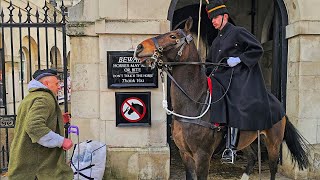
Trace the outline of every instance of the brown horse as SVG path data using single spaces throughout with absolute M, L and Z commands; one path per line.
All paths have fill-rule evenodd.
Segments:
M 186 22 L 184 30 L 176 30 L 153 38 L 147 39 L 137 46 L 135 56 L 145 65 L 151 67 L 157 67 L 161 69 L 166 69 L 169 65 L 172 73 L 171 92 L 172 107 L 175 113 L 187 116 L 197 116 L 202 113 L 206 113 L 201 118 L 201 123 L 196 124 L 194 120 L 189 120 L 185 118 L 173 115 L 172 133 L 174 141 L 178 148 L 186 170 L 186 179 L 207 179 L 209 171 L 211 156 L 223 139 L 224 132 L 217 128 L 210 126 L 212 128 L 205 127 L 210 121 L 210 113 L 204 112 L 209 103 L 205 104 L 198 102 L 207 102 L 207 76 L 200 60 L 195 46 L 190 35 L 190 31 L 192 24 L 191 18 Z M 271 175 L 271 179 L 275 179 L 276 175 L 281 143 L 285 141 L 290 151 L 294 163 L 298 163 L 299 168 L 302 169 L 309 167 L 309 162 L 307 153 L 308 149 L 305 141 L 285 115 L 278 123 L 274 124 L 272 128 L 260 131 L 263 136 L 263 140 L 267 148 Z M 254 165 L 256 161 L 256 153 L 254 153 L 250 145 L 257 137 L 257 131 L 241 131 L 237 149 L 240 150 L 244 149 L 250 157 L 244 174 L 242 179 L 248 178 L 250 173 L 252 173 Z

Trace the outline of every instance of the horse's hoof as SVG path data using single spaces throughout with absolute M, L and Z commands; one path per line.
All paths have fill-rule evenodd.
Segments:
M 241 178 L 241 180 L 249 180 L 249 175 L 248 175 L 245 173 L 244 172 Z

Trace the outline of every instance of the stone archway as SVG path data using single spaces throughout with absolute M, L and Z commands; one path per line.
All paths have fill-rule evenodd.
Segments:
M 38 69 L 38 65 L 37 61 L 38 57 L 38 47 L 36 42 L 32 37 L 26 36 L 22 38 L 22 47 L 25 47 L 26 53 L 25 51 L 26 59 L 26 73 L 27 71 L 26 79 L 28 83 L 32 78 L 31 74 L 37 69 Z
M 226 4 L 230 13 L 230 16 L 234 24 L 242 26 L 251 31 L 262 42 L 266 52 L 261 61 L 261 63 L 267 87 L 271 90 L 273 94 L 285 104 L 286 104 L 286 98 L 287 59 L 288 43 L 286 39 L 286 35 L 285 28 L 288 23 L 288 17 L 286 8 L 283 0 L 279 0 L 259 1 L 254 3 L 250 0 L 240 1 L 227 1 Z M 175 16 L 181 14 L 186 14 L 190 13 L 190 7 L 197 8 L 199 7 L 199 0 L 172 0 L 168 12 L 168 18 L 171 22 L 171 29 L 176 23 Z M 205 27 L 201 26 L 201 31 L 206 31 L 206 33 L 199 33 L 203 37 L 200 39 L 207 39 L 207 46 L 211 46 L 208 39 L 213 39 L 216 35 L 216 31 L 212 27 L 211 22 L 207 22 L 208 20 L 206 16 L 201 15 L 201 24 L 207 24 Z M 215 34 L 213 38 L 211 38 L 207 35 Z M 195 12 L 192 16 L 198 16 Z M 184 8 L 186 11 L 181 13 Z M 203 4 L 204 7 L 207 4 Z M 205 53 L 207 51 L 201 51 Z
M 56 70 L 62 71 L 62 66 L 63 68 L 62 63 L 63 65 L 60 51 L 57 47 L 52 47 L 50 51 L 50 67 L 53 68 L 58 69 Z
M 234 19 L 234 24 L 242 26 L 250 30 L 263 42 L 271 41 L 265 45 L 265 47 L 268 53 L 263 58 L 262 63 L 265 67 L 264 73 L 267 85 L 272 92 L 274 94 L 286 105 L 286 88 L 288 43 L 286 39 L 286 33 L 285 29 L 288 22 L 288 17 L 286 7 L 283 0 L 279 0 L 261 1 L 253 3 L 251 0 L 246 0 L 239 2 L 232 2 L 227 1 L 226 4 L 229 10 L 231 19 Z M 171 21 L 171 29 L 175 24 L 175 14 L 185 7 L 194 6 L 194 8 L 199 6 L 199 1 L 195 0 L 173 0 L 170 5 L 167 18 Z M 207 27 L 201 27 L 202 31 L 210 31 L 206 34 L 212 34 L 214 32 L 209 21 Z M 205 17 L 201 17 L 202 24 L 206 21 Z M 202 37 L 202 39 L 208 38 L 208 35 L 206 37 Z M 292 3 L 295 8 L 297 6 Z M 200 36 L 204 36 L 203 32 Z M 191 11 L 186 11 L 185 14 Z M 210 43 L 206 44 L 210 46 Z M 211 28 L 211 30 L 207 29 Z

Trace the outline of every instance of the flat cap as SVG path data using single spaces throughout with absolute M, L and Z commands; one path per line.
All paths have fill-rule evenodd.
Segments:
M 44 77 L 49 76 L 56 76 L 58 75 L 58 71 L 55 69 L 47 69 L 39 70 L 41 69 L 37 70 L 36 70 L 32 76 L 35 80 L 39 80 Z

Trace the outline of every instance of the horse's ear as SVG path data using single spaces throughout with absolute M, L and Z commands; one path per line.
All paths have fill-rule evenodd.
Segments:
M 193 23 L 193 20 L 191 16 L 190 16 L 186 22 L 185 25 L 184 30 L 187 32 L 189 32 L 192 27 Z

